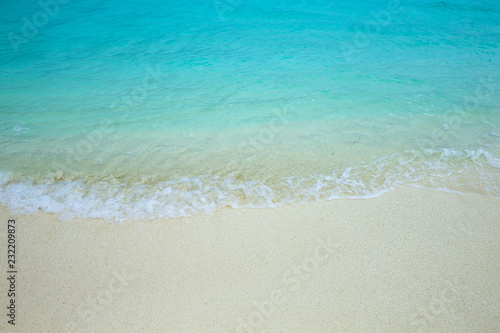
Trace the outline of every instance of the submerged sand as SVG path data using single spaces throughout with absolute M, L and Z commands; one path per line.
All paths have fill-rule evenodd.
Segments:
M 0 331 L 39 332 L 330 332 L 500 332 L 500 200 L 482 196 L 462 195 L 405 187 L 401 187 L 377 198 L 336 200 L 319 204 L 271 209 L 228 209 L 211 216 L 114 224 L 101 220 L 77 220 L 61 221 L 56 215 L 39 213 L 31 216 L 10 214 L 4 206 L 0 212 L 0 256 L 2 271 L 7 275 L 7 220 L 14 217 L 17 222 L 16 326 L 9 325 L 5 313 L 0 318 Z M 0 304 L 6 313 L 8 281 L 2 277 L 0 285 Z

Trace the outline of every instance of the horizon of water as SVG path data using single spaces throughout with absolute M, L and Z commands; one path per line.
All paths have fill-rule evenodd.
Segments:
M 371 198 L 403 184 L 458 193 L 500 197 L 500 5 L 493 1 L 450 0 L 446 1 L 370 1 L 352 2 L 254 0 L 169 2 L 55 1 L 0 4 L 0 83 L 0 203 L 14 211 L 29 214 L 41 211 L 61 214 L 61 218 L 102 218 L 113 221 L 178 217 L 214 212 L 225 207 L 275 207 L 324 201 L 339 198 Z

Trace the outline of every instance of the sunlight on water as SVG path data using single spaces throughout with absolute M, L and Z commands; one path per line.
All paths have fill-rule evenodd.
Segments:
M 341 198 L 373 197 L 403 184 L 463 193 L 500 197 L 500 42 L 500 4 L 494 1 L 365 1 L 354 3 L 347 1 L 193 1 L 108 2 L 84 1 L 1 4 L 0 76 L 0 203 L 27 214 L 42 210 L 61 214 L 62 218 L 101 217 L 111 220 L 184 216 L 199 213 L 211 213 L 225 207 L 273 207 Z

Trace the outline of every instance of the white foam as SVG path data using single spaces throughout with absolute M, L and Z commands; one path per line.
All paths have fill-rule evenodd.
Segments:
M 500 168 L 500 158 L 495 157 L 490 153 L 489 152 L 482 149 L 477 149 L 479 150 L 466 150 L 466 151 L 473 161 L 477 161 L 481 156 L 485 157 L 488 164 L 496 168 Z
M 447 149 L 440 150 L 408 151 L 376 159 L 362 165 L 349 167 L 324 175 L 311 175 L 305 178 L 287 177 L 270 181 L 240 181 L 230 174 L 224 177 L 208 175 L 149 184 L 120 184 L 113 182 L 82 180 L 74 181 L 56 181 L 52 180 L 32 182 L 15 180 L 7 174 L 0 174 L 0 203 L 9 207 L 12 211 L 25 214 L 31 214 L 41 211 L 58 214 L 62 220 L 77 218 L 100 218 L 111 221 L 141 220 L 182 217 L 197 214 L 211 214 L 225 207 L 278 207 L 289 204 L 294 205 L 343 198 L 371 198 L 381 195 L 402 184 L 442 190 L 458 193 L 474 193 L 498 197 L 500 193 L 499 174 L 500 160 L 488 152 L 482 149 L 461 152 Z
M 18 132 L 28 129 L 30 128 L 26 127 L 23 126 L 24 122 L 19 123 L 21 124 L 17 124 L 13 127 L 13 131 Z

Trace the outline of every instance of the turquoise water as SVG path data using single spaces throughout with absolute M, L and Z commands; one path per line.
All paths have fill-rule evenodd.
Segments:
M 342 198 L 373 197 L 403 184 L 454 192 L 500 197 L 500 4 L 496 1 L 337 1 L 279 0 L 183 1 L 54 1 L 1 3 L 0 8 L 0 203 L 17 212 L 33 213 L 39 210 L 61 214 L 61 218 L 100 217 L 112 221 L 185 216 L 216 211 L 226 207 L 273 207 Z

